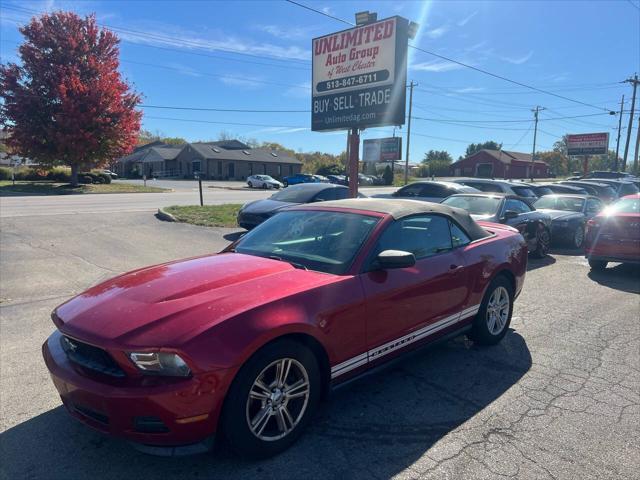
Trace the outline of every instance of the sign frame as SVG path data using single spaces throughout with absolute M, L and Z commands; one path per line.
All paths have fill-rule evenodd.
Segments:
M 362 162 L 373 163 L 394 162 L 402 160 L 402 137 L 384 137 L 386 138 L 369 139 L 363 140 L 363 155 Z M 375 159 L 367 158 L 367 152 L 371 152 L 367 148 L 378 143 L 377 150 L 377 155 Z
M 405 124 L 406 106 L 407 60 L 409 20 L 399 16 L 392 16 L 367 24 L 353 27 L 312 39 L 311 131 L 330 131 L 401 125 Z M 395 21 L 394 64 L 394 71 L 366 71 L 356 74 L 338 76 L 330 80 L 324 80 L 323 89 L 330 89 L 331 93 L 319 92 L 320 81 L 315 86 L 316 75 L 314 58 L 316 42 L 326 38 L 339 36 L 342 40 L 347 32 L 355 32 L 360 29 L 375 29 L 377 25 L 384 24 L 390 20 Z M 372 86 L 366 80 L 376 73 L 382 75 L 383 80 Z M 330 52 L 317 54 L 324 57 L 349 48 L 348 46 Z M 376 104 L 363 106 L 368 100 L 376 99 Z M 394 77 L 391 82 L 386 82 L 385 75 Z M 359 84 L 363 77 L 367 77 L 361 87 Z M 357 48 L 367 48 L 361 44 Z M 340 82 L 347 85 L 339 86 Z M 356 84 L 350 85 L 353 80 Z
M 609 146 L 609 132 L 598 132 L 594 133 L 572 134 L 567 134 L 567 155 L 570 156 L 595 155 L 604 155 L 608 154 Z M 572 143 L 579 144 L 584 144 L 581 146 L 571 146 Z

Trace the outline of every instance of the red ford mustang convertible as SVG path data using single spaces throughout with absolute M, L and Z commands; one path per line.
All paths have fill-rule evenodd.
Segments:
M 187 453 L 210 446 L 214 437 L 223 436 L 236 451 L 247 456 L 269 456 L 286 449 L 303 432 L 324 393 L 335 386 L 410 351 L 466 332 L 479 344 L 495 344 L 507 333 L 514 301 L 522 289 L 527 264 L 527 247 L 521 235 L 509 226 L 475 223 L 466 211 L 441 205 L 407 200 L 355 199 L 300 206 L 279 213 L 218 254 L 168 263 L 127 273 L 94 287 L 58 307 L 51 315 L 57 329 L 43 346 L 44 360 L 69 413 L 95 429 L 128 439 L 147 451 L 159 453 Z

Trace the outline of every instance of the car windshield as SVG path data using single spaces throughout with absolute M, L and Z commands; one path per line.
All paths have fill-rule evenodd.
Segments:
M 606 209 L 607 214 L 617 213 L 636 214 L 640 213 L 640 198 L 622 198 Z
M 579 212 L 583 211 L 585 200 L 581 198 L 571 197 L 566 197 L 546 196 L 537 200 L 534 204 L 536 209 L 547 209 L 568 211 Z
M 502 198 L 492 197 L 470 196 L 453 196 L 444 200 L 442 203 L 452 207 L 461 208 L 468 211 L 472 215 L 488 216 L 495 215 L 497 212 Z
M 307 203 L 320 191 L 314 188 L 309 188 L 310 185 L 303 185 L 297 185 L 291 186 L 271 196 L 271 200 L 292 203 Z
M 349 213 L 321 211 L 290 211 L 279 213 L 260 225 L 243 237 L 235 247 L 235 251 L 239 253 L 277 259 L 291 263 L 297 267 L 338 275 L 343 274 L 348 270 L 355 257 L 374 227 L 379 221 L 379 217 Z

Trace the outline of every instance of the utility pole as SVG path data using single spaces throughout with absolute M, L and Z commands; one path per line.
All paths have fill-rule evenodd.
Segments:
M 408 174 L 410 151 L 410 142 L 411 128 L 412 106 L 412 101 L 413 89 L 416 85 L 412 80 L 409 86 L 410 90 L 409 107 L 408 123 L 406 148 L 405 157 L 405 165 L 404 184 L 406 185 L 408 182 Z
M 636 92 L 637 87 L 640 82 L 636 73 L 633 79 L 630 78 L 624 81 L 624 83 L 632 83 L 633 87 L 633 91 L 631 103 L 631 107 L 626 141 L 623 159 L 622 171 L 626 170 L 628 150 L 629 150 L 629 146 L 633 123 L 634 110 L 635 106 Z
M 614 167 L 613 171 L 618 171 L 619 153 L 619 148 L 621 132 L 621 125 L 624 107 L 624 95 L 622 95 L 621 104 L 620 103 L 619 122 L 617 136 L 616 149 L 614 165 Z
M 535 158 L 536 152 L 536 145 L 537 133 L 538 117 L 539 111 L 544 110 L 544 107 L 536 106 L 536 108 L 532 110 L 534 113 L 535 126 L 534 127 L 534 136 L 533 143 L 532 158 L 530 170 L 530 179 L 533 183 L 534 177 Z
M 638 169 L 639 154 L 640 144 L 640 116 L 638 119 L 638 124 L 636 138 L 635 151 L 634 158 L 633 171 L 635 175 L 638 175 L 639 170 Z
M 360 141 L 359 130 L 356 128 L 351 128 L 349 135 L 349 163 L 348 167 L 349 181 L 349 189 L 351 198 L 357 198 L 358 194 L 358 179 L 359 147 Z

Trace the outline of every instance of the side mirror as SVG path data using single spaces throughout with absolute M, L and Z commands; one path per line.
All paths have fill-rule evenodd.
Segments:
M 505 211 L 503 216 L 504 220 L 508 220 L 516 218 L 519 216 L 519 213 L 515 211 L 511 210 L 506 210 L 508 211 Z
M 377 255 L 377 262 L 381 269 L 388 269 L 407 268 L 415 265 L 416 261 L 414 254 L 410 252 L 395 250 L 386 250 Z

